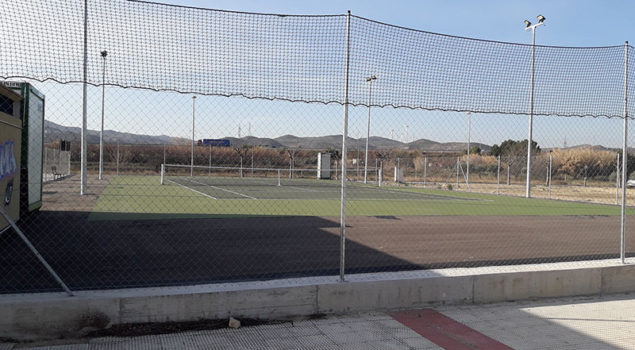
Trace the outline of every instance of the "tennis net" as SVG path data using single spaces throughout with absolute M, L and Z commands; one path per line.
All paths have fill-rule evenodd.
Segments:
M 341 169 L 332 168 L 319 174 L 318 168 L 263 168 L 216 166 L 204 166 L 176 164 L 163 164 L 161 168 L 161 185 L 171 181 L 177 183 L 182 180 L 195 179 L 199 181 L 203 180 L 206 184 L 218 186 L 288 186 L 334 187 L 341 186 Z M 364 169 L 348 169 L 346 178 L 348 182 L 364 183 Z M 378 170 L 373 168 L 367 171 L 367 184 L 378 184 Z

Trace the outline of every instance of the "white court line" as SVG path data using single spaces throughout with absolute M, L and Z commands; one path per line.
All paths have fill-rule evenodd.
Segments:
M 212 199 L 216 200 L 218 199 L 214 197 L 204 193 L 183 185 L 175 182 L 169 179 L 166 179 L 166 180 L 179 186 L 183 187 L 192 191 L 196 193 L 200 194 L 204 196 Z
M 248 198 L 253 199 L 258 199 L 255 197 L 249 196 L 241 193 L 225 189 L 211 185 L 203 183 L 198 182 L 193 180 L 189 180 L 189 179 L 187 180 L 201 185 L 206 186 L 223 191 L 238 195 Z
M 312 190 L 307 188 L 303 188 L 294 186 L 288 186 L 282 185 L 284 186 L 280 186 L 283 187 L 294 188 L 302 191 L 311 192 L 321 192 L 323 191 Z

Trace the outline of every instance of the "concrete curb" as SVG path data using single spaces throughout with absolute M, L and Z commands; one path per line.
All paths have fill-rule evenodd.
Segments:
M 36 340 L 77 336 L 86 330 L 103 329 L 115 324 L 154 322 L 172 322 L 245 317 L 267 319 L 282 319 L 320 314 L 336 314 L 418 308 L 440 303 L 455 304 L 487 303 L 528 299 L 579 296 L 631 292 L 635 292 L 635 265 L 620 265 L 612 261 L 574 265 L 570 263 L 552 264 L 546 270 L 544 265 L 531 265 L 500 268 L 498 273 L 494 268 L 480 269 L 430 270 L 421 273 L 353 275 L 348 282 L 340 282 L 332 277 L 218 285 L 79 292 L 74 298 L 57 293 L 0 296 L 0 337 L 22 340 Z

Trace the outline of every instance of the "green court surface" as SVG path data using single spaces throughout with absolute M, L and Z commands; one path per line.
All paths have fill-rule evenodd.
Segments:
M 224 179 L 201 177 L 181 177 L 167 178 L 162 186 L 158 176 L 122 176 L 113 178 L 99 197 L 90 218 L 94 220 L 207 217 L 268 216 L 340 216 L 340 182 L 325 180 L 281 180 L 281 186 L 277 186 L 277 180 L 265 179 L 242 179 L 232 178 Z M 539 216 L 578 215 L 620 215 L 620 207 L 611 205 L 513 197 L 408 187 L 366 185 L 350 182 L 347 186 L 347 214 L 354 216 L 396 216 L 429 215 L 481 216 L 485 215 L 504 216 L 526 215 Z M 634 214 L 635 210 L 629 209 L 628 215 Z

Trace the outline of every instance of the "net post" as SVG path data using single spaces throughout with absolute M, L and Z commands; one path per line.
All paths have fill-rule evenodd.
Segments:
M 349 99 L 349 71 L 350 65 L 351 19 L 351 11 L 349 10 L 347 14 L 347 22 L 346 26 L 347 34 L 347 41 L 345 75 L 345 88 L 344 109 L 343 124 L 342 147 L 342 157 L 341 164 L 342 168 L 341 191 L 340 235 L 340 270 L 339 272 L 340 282 L 345 282 L 345 253 L 346 231 L 346 183 L 347 165 L 346 166 L 347 151 L 348 117 Z
M 500 154 L 497 158 L 497 195 L 500 195 L 500 175 L 501 161 Z
M 161 164 L 160 177 L 160 181 L 161 185 L 164 185 L 164 182 L 165 164 Z
M 281 186 L 281 171 L 279 168 L 277 171 L 277 186 Z
M 625 44 L 624 73 L 624 99 L 623 122 L 624 127 L 623 130 L 623 150 L 622 183 L 621 221 L 620 248 L 620 259 L 622 264 L 625 264 L 625 239 L 626 217 L 626 182 L 628 178 L 627 168 L 628 142 L 627 138 L 628 134 L 628 62 L 629 46 L 627 40 Z
M 506 183 L 508 186 L 511 185 L 510 178 L 510 166 L 508 163 L 507 168 L 507 183 Z
M 460 169 L 459 171 L 460 165 L 460 157 L 457 157 L 456 170 L 456 188 L 459 189 L 460 187 L 460 179 L 459 181 L 460 173 Z

